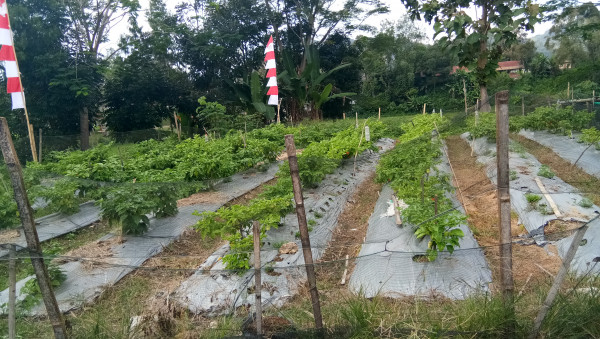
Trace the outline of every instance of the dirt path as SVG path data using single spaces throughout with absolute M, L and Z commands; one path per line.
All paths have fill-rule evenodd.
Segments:
M 344 262 L 347 254 L 351 258 L 357 257 L 367 232 L 369 218 L 373 211 L 382 187 L 380 184 L 374 182 L 375 172 L 358 187 L 356 192 L 348 202 L 338 220 L 338 225 L 335 230 L 331 240 L 320 262 L 329 262 L 333 261 L 333 263 L 322 266 L 319 272 L 319 281 L 326 281 L 332 287 L 340 284 L 345 266 Z M 354 260 L 349 260 L 348 270 L 346 280 L 348 281 L 354 267 Z
M 456 175 L 455 186 L 460 189 L 468 215 L 470 226 L 479 244 L 485 248 L 485 253 L 491 268 L 494 281 L 499 281 L 499 272 L 498 268 L 499 260 L 497 244 L 499 236 L 497 210 L 497 199 L 495 186 L 489 180 L 482 165 L 476 162 L 476 158 L 471 156 L 471 150 L 468 144 L 458 136 L 450 136 L 446 140 L 448 147 L 449 157 Z M 522 287 L 534 286 L 533 282 L 537 280 L 544 280 L 557 273 L 561 263 L 554 246 L 550 246 L 549 251 L 534 245 L 522 245 L 514 244 L 513 249 L 513 271 L 516 287 L 519 291 Z M 512 219 L 511 231 L 514 237 L 524 232 L 522 226 L 517 225 L 516 214 Z M 496 291 L 494 283 L 491 290 Z

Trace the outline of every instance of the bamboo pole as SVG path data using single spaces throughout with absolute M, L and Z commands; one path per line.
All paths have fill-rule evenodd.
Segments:
M 378 115 L 378 120 L 381 120 L 381 109 L 379 106 Z
M 39 128 L 39 145 L 38 160 L 41 164 L 42 162 L 42 130 L 43 129 Z
M 262 286 L 261 277 L 261 266 L 260 249 L 261 245 L 260 232 L 260 223 L 257 221 L 253 221 L 253 231 L 254 253 L 255 284 L 255 297 L 256 319 L 256 328 L 257 336 L 260 337 L 262 336 L 262 305 L 261 290 Z
M 303 252 L 304 260 L 306 266 L 307 278 L 311 296 L 312 305 L 316 328 L 318 331 L 322 331 L 323 325 L 318 291 L 316 283 L 316 278 L 313 261 L 305 210 L 304 205 L 304 199 L 302 193 L 302 189 L 300 181 L 298 165 L 296 154 L 296 150 L 293 133 L 285 136 L 285 144 L 289 163 L 297 215 L 301 240 Z
M 498 204 L 500 243 L 500 283 L 504 304 L 507 309 L 508 313 L 506 332 L 507 337 L 513 337 L 515 329 L 514 314 L 514 298 L 513 294 L 514 286 L 512 268 L 511 216 L 511 210 L 509 188 L 509 122 L 508 107 L 509 95 L 508 91 L 503 91 L 496 94 L 495 100 L 498 113 L 496 117 L 497 167 Z
M 9 244 L 9 292 L 8 315 L 8 339 L 16 339 L 16 273 L 15 250 L 15 244 Z
M 463 88 L 464 96 L 465 112 L 465 116 L 469 115 L 468 114 L 467 96 L 466 86 L 466 82 L 464 78 L 463 81 Z
M 16 154 L 6 119 L 0 116 L 0 145 L 9 173 L 14 192 L 14 196 L 19 212 L 28 248 L 33 253 L 42 253 L 36 228 L 32 209 L 29 203 L 21 166 Z M 55 338 L 67 338 L 66 328 L 52 288 L 43 256 L 36 256 L 31 257 L 32 265 L 34 269 L 42 297 L 46 310 L 54 331 Z

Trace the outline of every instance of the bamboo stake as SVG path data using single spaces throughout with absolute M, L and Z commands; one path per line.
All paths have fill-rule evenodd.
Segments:
M 535 181 L 538 186 L 539 187 L 541 192 L 544 196 L 553 210 L 554 213 L 557 218 L 561 218 L 563 216 L 562 215 L 556 204 L 550 195 L 541 181 L 539 177 L 535 176 Z
M 378 116 L 378 120 L 381 120 L 381 109 L 379 106 Z
M 423 106 L 423 113 L 421 114 L 425 115 L 426 113 L 426 102 Z
M 30 205 L 23 177 L 22 169 L 16 154 L 6 119 L 0 116 L 0 145 L 9 173 L 14 192 L 14 196 L 19 212 L 28 248 L 34 253 L 42 253 L 33 215 L 33 211 Z M 66 329 L 64 321 L 56 300 L 49 278 L 43 256 L 33 256 L 31 260 L 46 309 L 49 318 L 53 327 L 55 338 L 67 338 Z
M 8 315 L 8 339 L 16 339 L 16 304 L 16 274 L 15 251 L 15 244 L 9 244 L 9 292 Z
M 346 281 L 347 274 L 348 270 L 348 265 L 349 255 L 347 254 L 345 258 L 345 267 L 342 278 L 341 283 L 341 285 L 345 285 Z
M 465 116 L 469 115 L 468 114 L 467 96 L 466 85 L 465 79 L 463 79 L 463 88 L 464 96 L 465 112 Z
M 254 253 L 255 284 L 255 297 L 256 319 L 256 328 L 257 334 L 260 338 L 262 335 L 262 307 L 261 290 L 262 286 L 261 277 L 261 266 L 260 249 L 261 245 L 260 232 L 260 223 L 257 221 L 253 221 L 253 231 Z
M 41 164 L 42 162 L 42 130 L 43 129 L 39 128 L 39 145 L 38 160 Z
M 302 189 L 300 181 L 298 165 L 296 154 L 296 150 L 293 133 L 285 136 L 285 144 L 289 163 L 297 215 L 301 240 L 303 252 L 304 260 L 306 266 L 307 278 L 310 291 L 316 329 L 322 332 L 323 324 L 318 291 L 317 287 L 309 235 L 306 217 L 306 212 L 304 206 L 304 199 L 302 193 Z

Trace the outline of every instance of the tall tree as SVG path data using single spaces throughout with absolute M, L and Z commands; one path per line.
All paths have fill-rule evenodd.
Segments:
M 100 87 L 103 76 L 101 67 L 103 62 L 111 56 L 102 55 L 100 47 L 103 43 L 107 42 L 110 31 L 114 29 L 117 24 L 129 17 L 135 17 L 139 5 L 138 0 L 65 0 L 64 2 L 67 8 L 67 12 L 70 23 L 68 46 L 75 61 L 75 66 L 70 76 L 63 79 L 64 82 L 70 82 L 70 87 L 79 104 L 80 114 L 80 145 L 82 150 L 89 148 L 89 139 L 90 109 L 92 114 L 97 111 L 100 97 Z
M 458 57 L 460 66 L 475 66 L 475 72 L 480 91 L 481 111 L 491 111 L 487 90 L 487 84 L 490 78 L 497 74 L 495 70 L 503 52 L 517 41 L 518 33 L 524 31 L 533 31 L 533 25 L 541 19 L 540 6 L 524 0 L 511 0 L 507 1 L 493 0 L 446 0 L 442 1 L 434 0 L 402 0 L 414 20 L 423 18 L 429 23 L 433 22 L 436 35 L 444 35 L 440 40 L 450 51 Z M 475 19 L 466 13 L 470 6 L 475 6 L 481 16 Z

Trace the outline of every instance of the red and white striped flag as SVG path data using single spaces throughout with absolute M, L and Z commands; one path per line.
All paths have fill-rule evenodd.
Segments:
M 269 79 L 267 85 L 268 89 L 267 96 L 269 94 L 268 105 L 278 106 L 278 89 L 277 82 L 276 65 L 274 49 L 273 39 L 272 35 L 269 40 L 265 49 L 265 57 L 264 61 L 266 62 L 265 68 L 267 71 L 266 77 Z
M 9 21 L 6 0 L 0 0 L 0 60 L 3 64 L 6 72 L 7 82 L 7 93 L 10 93 L 12 97 L 12 109 L 24 108 L 24 95 L 14 49 L 13 44 L 12 34 Z

